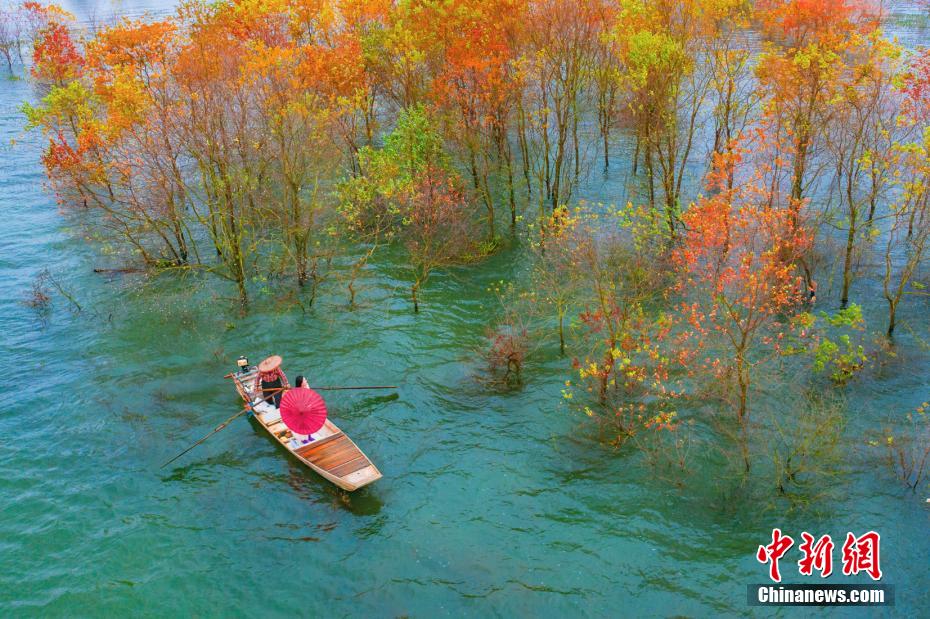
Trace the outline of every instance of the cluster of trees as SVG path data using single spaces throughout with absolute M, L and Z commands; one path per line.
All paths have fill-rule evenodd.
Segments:
M 27 1 L 20 4 L 10 5 L 0 5 L 0 58 L 5 64 L 10 77 L 14 75 L 14 63 L 22 64 L 25 60 L 25 55 L 31 48 L 33 43 L 37 38 L 39 31 L 47 27 L 51 21 L 60 21 L 74 19 L 71 15 L 54 5 L 44 5 L 38 2 Z
M 191 0 L 168 19 L 126 20 L 87 32 L 76 27 L 63 12 L 28 3 L 19 15 L 41 15 L 26 32 L 33 43 L 31 73 L 44 92 L 41 101 L 25 108 L 30 122 L 49 138 L 43 161 L 59 199 L 98 214 L 100 223 L 150 267 L 207 270 L 230 280 L 247 300 L 250 280 L 261 274 L 291 274 L 299 285 L 318 284 L 335 255 L 348 257 L 350 298 L 360 270 L 378 247 L 396 244 L 408 261 L 414 309 L 419 310 L 421 288 L 435 269 L 476 260 L 497 248 L 502 229 L 524 219 L 534 265 L 531 285 L 518 299 L 533 310 L 506 312 L 511 320 L 543 309 L 563 352 L 572 348 L 589 415 L 608 419 L 619 441 L 648 428 L 673 429 L 677 425 L 674 400 L 708 377 L 731 387 L 737 428 L 749 428 L 751 392 L 759 370 L 801 352 L 842 383 L 863 365 L 861 346 L 829 329 L 861 330 L 853 288 L 857 277 L 877 277 L 888 308 L 887 334 L 893 334 L 901 301 L 919 288 L 930 235 L 930 50 L 906 50 L 883 33 L 880 6 L 864 0 L 334 0 Z M 570 206 L 591 166 L 617 166 L 610 156 L 618 139 L 631 145 L 630 175 L 635 207 Z M 491 356 L 509 377 L 518 372 L 527 331 L 524 319 L 493 331 Z M 846 313 L 824 319 L 806 311 L 818 296 L 817 277 L 835 269 L 839 286 L 831 304 Z
M 50 12 L 48 22 L 35 33 L 30 73 L 45 92 L 40 102 L 25 108 L 31 126 L 41 129 L 49 138 L 43 161 L 56 194 L 64 205 L 84 207 L 99 215 L 96 223 L 151 268 L 203 269 L 234 282 L 242 301 L 248 300 L 250 280 L 269 274 L 292 273 L 300 287 L 317 281 L 337 250 L 355 251 L 346 239 L 376 246 L 382 240 L 398 240 L 409 250 L 414 306 L 418 307 L 417 292 L 435 266 L 469 260 L 483 251 L 478 230 L 482 203 L 488 206 L 488 240 L 495 240 L 494 205 L 479 196 L 488 173 L 474 158 L 473 187 L 466 184 L 445 136 L 466 134 L 445 125 L 457 100 L 451 84 L 462 76 L 445 75 L 450 93 L 415 90 L 403 65 L 412 50 L 399 52 L 390 80 L 383 81 L 389 51 L 403 34 L 387 32 L 392 9 L 387 3 L 273 2 L 185 3 L 174 17 L 162 20 L 123 21 L 82 34 L 63 12 Z M 389 114 L 391 131 L 386 137 L 380 127 Z M 435 102 L 449 101 L 441 111 Z

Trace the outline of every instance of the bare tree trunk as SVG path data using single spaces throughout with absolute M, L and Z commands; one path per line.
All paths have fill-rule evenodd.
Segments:
M 854 247 L 856 227 L 856 210 L 852 209 L 850 213 L 850 220 L 845 251 L 842 288 L 841 301 L 841 309 L 845 309 L 848 304 L 849 290 L 851 285 L 852 275 L 852 258 Z

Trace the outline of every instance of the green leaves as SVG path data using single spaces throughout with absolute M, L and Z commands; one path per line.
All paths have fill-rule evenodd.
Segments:
M 402 163 L 400 171 L 407 181 L 428 166 L 438 167 L 448 169 L 450 164 L 445 151 L 442 138 L 434 126 L 434 122 L 421 104 L 402 110 L 396 128 L 386 138 L 380 156 L 395 162 Z
M 861 331 L 865 329 L 865 321 L 862 314 L 862 308 L 857 304 L 852 304 L 846 308 L 839 311 L 832 315 L 828 315 L 825 311 L 821 313 L 821 317 L 830 325 L 838 328 L 845 327 Z
M 43 128 L 47 130 L 74 119 L 81 123 L 89 122 L 94 119 L 94 113 L 92 105 L 93 96 L 81 81 L 73 81 L 64 86 L 53 86 L 37 107 L 25 102 L 21 107 L 21 111 L 27 116 L 27 129 Z
M 838 385 L 844 385 L 853 378 L 864 368 L 869 359 L 860 340 L 861 336 L 857 337 L 855 332 L 864 332 L 866 324 L 863 317 L 861 306 L 853 304 L 848 307 L 832 314 L 821 312 L 819 317 L 811 313 L 802 313 L 793 318 L 794 323 L 812 337 L 807 345 L 799 345 L 789 344 L 783 348 L 783 354 L 810 354 L 812 361 L 812 371 L 817 374 L 827 374 L 832 381 Z
M 403 224 L 399 206 L 403 199 L 413 190 L 417 180 L 427 168 L 451 171 L 451 164 L 441 136 L 435 127 L 434 121 L 421 104 L 405 109 L 400 113 L 396 127 L 385 139 L 383 149 L 367 146 L 360 149 L 358 156 L 362 174 L 343 181 L 339 187 L 341 211 L 352 227 L 358 231 L 370 231 Z
M 641 30 L 629 37 L 629 49 L 627 59 L 630 77 L 635 87 L 642 88 L 647 85 L 650 75 L 667 74 L 676 74 L 686 61 L 687 57 L 681 44 L 666 33 Z

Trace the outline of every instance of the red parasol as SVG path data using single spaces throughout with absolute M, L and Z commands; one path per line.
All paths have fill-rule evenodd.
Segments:
M 324 400 L 317 392 L 307 388 L 295 388 L 287 391 L 282 397 L 279 408 L 282 420 L 290 430 L 299 434 L 308 435 L 321 429 L 325 423 L 327 416 L 327 410 Z

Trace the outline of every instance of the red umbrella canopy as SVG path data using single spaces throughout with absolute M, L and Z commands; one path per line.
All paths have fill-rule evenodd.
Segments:
M 325 403 L 321 395 L 309 388 L 295 388 L 287 391 L 282 397 L 279 408 L 282 419 L 288 428 L 297 433 L 307 435 L 317 431 L 326 423 L 327 411 Z

